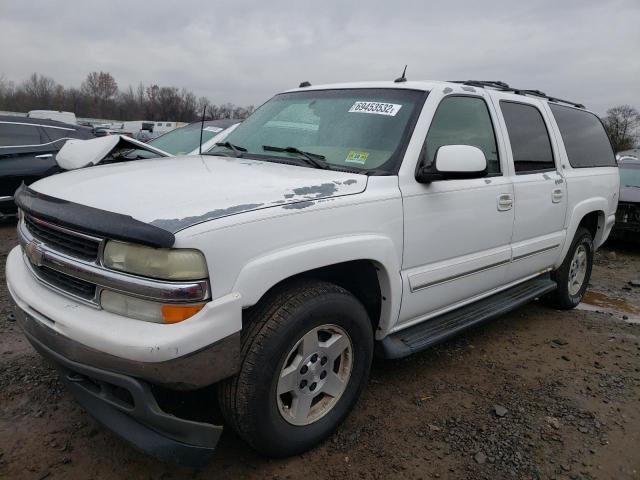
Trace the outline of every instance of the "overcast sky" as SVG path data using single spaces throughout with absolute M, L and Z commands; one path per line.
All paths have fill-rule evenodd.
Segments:
M 184 87 L 217 103 L 259 104 L 278 91 L 296 86 L 305 79 L 317 83 L 395 79 L 407 63 L 409 79 L 498 79 L 521 88 L 539 89 L 556 96 L 584 103 L 598 114 L 617 104 L 628 103 L 640 108 L 640 0 L 577 0 L 480 2 L 476 0 L 457 0 L 448 2 L 363 0 L 356 2 L 326 0 L 315 2 L 254 1 L 72 0 L 56 1 L 0 0 L 0 75 L 17 83 L 33 72 L 42 73 L 67 86 L 78 86 L 90 70 L 110 71 L 121 87 L 140 83 Z

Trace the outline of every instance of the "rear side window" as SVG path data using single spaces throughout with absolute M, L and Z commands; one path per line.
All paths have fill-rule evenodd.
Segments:
M 41 144 L 40 132 L 37 126 L 18 124 L 0 123 L 0 146 L 12 146 L 33 145 L 37 145 Z
M 432 165 L 438 148 L 447 145 L 467 145 L 474 146 L 482 150 L 487 160 L 487 169 L 489 174 L 500 174 L 500 167 L 494 131 L 490 115 L 485 101 L 481 98 L 466 96 L 450 96 L 443 99 L 439 105 L 432 121 L 423 150 L 423 165 L 427 166 Z
M 52 128 L 47 128 L 45 125 L 43 128 L 47 136 L 49 137 L 50 141 L 58 140 L 64 138 L 68 138 L 73 137 L 74 131 L 60 129 Z
M 575 108 L 549 104 L 551 110 L 558 125 L 567 154 L 569 162 L 573 168 L 595 167 L 616 166 L 615 157 L 609 139 L 601 122 L 594 114 Z
M 554 158 L 548 132 L 541 113 L 536 107 L 525 104 L 505 101 L 501 101 L 500 106 L 506 125 L 511 146 L 516 174 L 522 174 L 548 170 L 555 170 Z

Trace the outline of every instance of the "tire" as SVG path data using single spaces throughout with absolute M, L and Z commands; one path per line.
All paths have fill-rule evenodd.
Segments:
M 318 281 L 305 281 L 296 285 L 288 285 L 275 291 L 252 309 L 242 336 L 241 364 L 240 373 L 218 385 L 218 397 L 222 413 L 229 426 L 254 449 L 268 456 L 282 457 L 302 453 L 330 436 L 349 413 L 367 382 L 373 354 L 373 334 L 371 322 L 363 305 L 345 289 L 329 283 Z M 313 355 L 306 355 L 311 351 L 301 339 L 319 339 L 319 350 L 324 345 L 334 345 L 336 351 L 349 344 L 338 359 L 333 362 L 327 358 L 332 354 L 330 348 L 320 351 L 315 363 Z M 307 394 L 316 396 L 308 416 L 304 416 Z M 290 392 L 282 393 L 289 385 L 296 385 Z M 310 391 L 315 382 L 317 391 Z M 336 383 L 334 376 L 344 380 Z M 321 381 L 322 371 L 326 377 Z
M 592 271 L 594 250 L 593 245 L 593 240 L 590 232 L 585 227 L 579 227 L 569 250 L 561 266 L 556 270 L 551 273 L 551 277 L 558 285 L 557 289 L 546 297 L 545 300 L 550 306 L 560 309 L 566 310 L 575 308 L 581 301 L 587 289 Z M 580 250 L 585 253 L 584 262 L 584 275 L 578 286 L 574 281 L 572 286 L 569 285 L 570 276 L 577 270 L 572 270 L 572 264 L 576 258 L 576 252 Z

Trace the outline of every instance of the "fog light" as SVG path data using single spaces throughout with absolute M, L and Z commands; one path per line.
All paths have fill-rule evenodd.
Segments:
M 196 314 L 204 307 L 205 303 L 191 304 L 167 304 L 146 300 L 115 292 L 108 290 L 104 290 L 101 294 L 101 306 L 106 311 L 127 317 L 150 322 L 171 324 L 180 322 L 189 318 Z

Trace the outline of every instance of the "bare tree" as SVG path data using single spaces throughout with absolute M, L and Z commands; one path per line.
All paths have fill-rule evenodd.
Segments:
M 84 93 L 93 98 L 97 102 L 101 101 L 103 102 L 113 98 L 118 93 L 118 86 L 116 81 L 109 73 L 100 71 L 101 72 L 92 72 L 88 74 L 85 80 L 82 84 L 81 89 Z
M 0 110 L 25 111 L 36 109 L 53 109 L 71 111 L 80 117 L 109 118 L 123 120 L 183 121 L 188 122 L 201 118 L 203 108 L 207 108 L 206 116 L 211 119 L 226 118 L 246 118 L 253 110 L 253 106 L 242 107 L 229 103 L 214 106 L 207 97 L 196 98 L 193 93 L 184 88 L 180 89 L 170 86 L 146 85 L 139 83 L 135 88 L 130 86 L 120 91 L 114 78 L 108 72 L 90 72 L 79 88 L 66 88 L 58 84 L 51 78 L 35 73 L 17 87 L 0 74 Z
M 34 73 L 19 87 L 19 94 L 23 94 L 28 106 L 28 110 L 36 108 L 50 108 L 52 105 L 56 83 L 52 78 Z
M 638 138 L 638 128 L 640 125 L 640 114 L 637 109 L 629 105 L 621 105 L 612 108 L 607 111 L 607 115 L 603 120 L 605 127 L 610 138 L 615 152 L 623 151 L 634 147 Z

